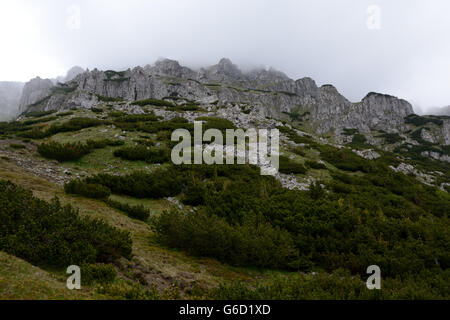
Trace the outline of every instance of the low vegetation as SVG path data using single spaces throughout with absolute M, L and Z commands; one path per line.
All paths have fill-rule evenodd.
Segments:
M 0 226 L 0 249 L 37 265 L 59 267 L 63 268 L 73 264 L 78 265 L 97 262 L 108 263 L 123 257 L 130 258 L 132 243 L 128 233 L 116 229 L 99 220 L 79 217 L 78 212 L 70 206 L 62 206 L 56 198 L 50 202 L 43 201 L 34 197 L 32 193 L 10 182 L 0 180 L 0 218 L 2 222 Z
M 77 160 L 93 151 L 95 149 L 99 149 L 103 148 L 107 146 L 115 146 L 123 144 L 123 142 L 104 139 L 95 141 L 93 140 L 89 140 L 85 143 L 67 143 L 63 144 L 53 141 L 48 142 L 40 144 L 38 148 L 38 152 L 45 158 L 57 160 L 61 162 L 68 161 L 72 161 Z

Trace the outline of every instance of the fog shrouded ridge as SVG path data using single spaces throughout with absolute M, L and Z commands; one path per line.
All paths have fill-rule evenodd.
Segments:
M 224 55 L 245 70 L 262 65 L 280 70 L 293 79 L 312 77 L 319 85 L 331 83 L 351 101 L 360 101 L 369 91 L 381 92 L 409 100 L 416 109 L 428 113 L 429 108 L 450 105 L 450 45 L 445 36 L 450 30 L 450 22 L 446 15 L 450 8 L 450 3 L 444 0 L 427 3 L 423 1 L 353 1 L 349 0 L 289 1 L 211 1 L 202 0 L 182 1 L 161 0 L 149 1 L 108 1 L 64 0 L 56 2 L 48 0 L 27 1 L 21 0 L 5 0 L 0 3 L 0 31 L 5 50 L 0 51 L 0 81 L 26 81 L 38 75 L 42 78 L 56 78 L 74 65 L 105 70 L 122 70 L 139 65 L 145 65 L 162 57 L 168 57 L 194 69 L 217 63 Z

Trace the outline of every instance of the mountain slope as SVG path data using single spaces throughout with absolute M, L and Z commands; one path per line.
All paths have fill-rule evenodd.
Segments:
M 55 92 L 47 99 L 34 106 L 29 110 L 46 110 L 76 107 L 89 108 L 106 99 L 120 99 L 131 105 L 135 101 L 151 98 L 158 99 L 169 98 L 173 100 L 185 99 L 203 104 L 217 104 L 223 106 L 230 106 L 242 104 L 251 106 L 261 115 L 287 120 L 288 115 L 308 115 L 308 122 L 315 133 L 332 133 L 339 134 L 345 128 L 356 128 L 366 133 L 372 129 L 379 129 L 389 132 L 404 132 L 406 128 L 403 123 L 403 117 L 413 113 L 411 105 L 406 101 L 389 96 L 376 94 L 370 94 L 359 103 L 353 104 L 344 97 L 331 85 L 317 86 L 311 78 L 305 78 L 294 81 L 282 73 L 272 69 L 267 70 L 261 69 L 244 73 L 228 59 L 222 59 L 217 65 L 195 71 L 182 66 L 178 62 L 166 59 L 156 62 L 155 66 L 138 67 L 121 72 L 92 70 L 79 75 L 67 85 L 54 88 Z M 35 103 L 36 99 L 29 98 L 34 91 L 30 82 L 22 100 L 22 112 L 27 101 Z M 48 91 L 38 96 L 50 95 Z

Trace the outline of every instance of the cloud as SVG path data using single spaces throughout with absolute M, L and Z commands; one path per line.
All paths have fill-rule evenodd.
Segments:
M 395 95 L 410 100 L 424 108 L 450 104 L 450 44 L 448 38 L 450 23 L 446 13 L 450 11 L 450 3 L 445 0 L 426 2 L 418 0 L 358 0 L 317 0 L 313 1 L 285 0 L 274 1 L 266 0 L 130 0 L 126 1 L 114 0 L 34 0 L 2 0 L 0 6 L 0 18 L 7 17 L 0 30 L 3 44 L 9 50 L 0 53 L 0 80 L 26 80 L 39 74 L 45 77 L 55 76 L 75 65 L 91 68 L 120 69 L 152 63 L 160 57 L 172 58 L 190 66 L 214 65 L 221 57 L 228 57 L 240 66 L 263 65 L 274 67 L 294 78 L 310 76 L 320 84 L 331 83 L 352 101 L 358 101 L 370 91 L 377 91 Z M 374 4 L 380 8 L 380 29 L 369 29 L 367 8 Z M 79 17 L 73 17 L 74 10 L 67 10 L 74 7 L 79 9 Z

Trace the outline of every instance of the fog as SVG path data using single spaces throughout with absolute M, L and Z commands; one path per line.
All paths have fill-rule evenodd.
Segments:
M 64 74 L 71 66 L 79 65 L 85 68 L 113 69 L 117 70 L 152 63 L 161 57 L 175 59 L 188 66 L 195 67 L 215 64 L 224 56 L 244 68 L 262 65 L 275 68 L 295 79 L 307 76 L 312 77 L 319 85 L 331 83 L 351 101 L 358 101 L 370 91 L 387 93 L 406 99 L 425 112 L 432 107 L 450 105 L 450 43 L 448 39 L 450 28 L 450 2 L 445 0 L 426 1 L 416 0 L 338 0 L 279 0 L 275 1 L 261 0 L 185 0 L 69 0 L 0 0 L 0 36 L 2 43 L 0 54 L 0 81 L 26 81 L 35 76 L 54 77 Z

